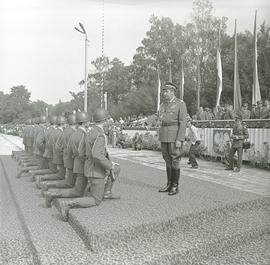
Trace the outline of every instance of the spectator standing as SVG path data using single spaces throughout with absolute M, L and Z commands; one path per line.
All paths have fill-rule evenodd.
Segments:
M 207 120 L 206 113 L 203 108 L 202 106 L 201 106 L 196 114 L 196 119 L 199 120 Z
M 256 111 L 257 105 L 256 104 L 252 104 L 251 114 L 250 115 L 250 119 L 256 119 Z
M 232 106 L 228 104 L 226 104 L 225 106 L 225 110 L 224 117 L 223 115 L 224 120 L 231 120 L 235 118 L 235 115 L 232 109 Z
M 263 101 L 257 101 L 257 107 L 255 112 L 256 114 L 256 119 L 261 119 L 262 117 L 262 116 L 264 109 L 262 102 Z
M 270 105 L 268 100 L 265 100 L 264 105 L 264 109 L 262 115 L 262 119 L 270 119 Z
M 243 119 L 250 119 L 251 113 L 248 109 L 248 104 L 246 103 L 244 103 L 239 114 L 239 116 Z

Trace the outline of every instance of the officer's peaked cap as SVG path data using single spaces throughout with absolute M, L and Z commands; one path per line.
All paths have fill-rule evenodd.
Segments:
M 97 108 L 97 110 L 96 108 L 93 114 L 93 118 L 94 122 L 100 122 L 107 119 L 108 117 L 108 113 L 105 109 L 101 108 Z
M 59 125 L 68 123 L 67 122 L 67 121 L 65 117 L 63 116 L 58 116 L 57 119 L 57 124 Z
M 87 122 L 90 120 L 89 115 L 88 113 L 84 112 L 77 112 L 76 114 L 76 118 L 78 123 Z
M 72 114 L 68 116 L 68 123 L 69 125 L 73 125 L 77 123 L 76 116 L 75 114 Z
M 170 88 L 173 89 L 175 92 L 177 90 L 177 86 L 173 83 L 169 81 L 166 81 L 164 84 L 163 90 L 164 89 Z

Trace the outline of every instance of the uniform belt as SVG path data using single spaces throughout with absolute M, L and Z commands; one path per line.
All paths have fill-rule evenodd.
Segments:
M 177 121 L 173 122 L 175 121 L 171 122 L 162 122 L 162 125 L 163 127 L 170 126 L 178 125 L 180 123 Z

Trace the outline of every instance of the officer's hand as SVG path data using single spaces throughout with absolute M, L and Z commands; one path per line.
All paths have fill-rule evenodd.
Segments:
M 182 148 L 183 146 L 183 142 L 178 140 L 176 140 L 175 144 L 176 148 Z

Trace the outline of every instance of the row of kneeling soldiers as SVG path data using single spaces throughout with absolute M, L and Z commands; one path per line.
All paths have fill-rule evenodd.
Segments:
M 120 172 L 119 164 L 112 162 L 108 154 L 106 133 L 108 129 L 107 112 L 101 108 L 97 108 L 93 114 L 94 125 L 88 130 L 90 116 L 85 112 L 80 112 L 69 115 L 67 119 L 63 116 L 53 116 L 48 119 L 44 116 L 28 121 L 28 125 L 25 129 L 23 135 L 23 143 L 25 147 L 25 151 L 13 151 L 12 155 L 19 163 L 18 173 L 17 177 L 30 176 L 31 180 L 36 183 L 37 188 L 42 189 L 42 194 L 45 198 L 45 203 L 46 207 L 50 207 L 56 198 L 72 198 L 69 200 L 58 200 L 58 206 L 63 220 L 67 222 L 69 215 L 69 209 L 77 207 L 87 207 L 98 206 L 103 200 L 114 199 L 119 199 L 119 196 L 115 196 L 112 192 L 112 188 L 115 181 Z

